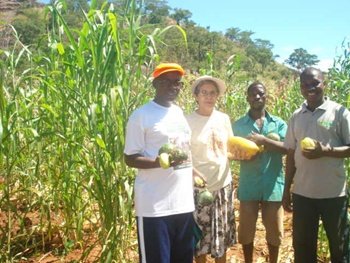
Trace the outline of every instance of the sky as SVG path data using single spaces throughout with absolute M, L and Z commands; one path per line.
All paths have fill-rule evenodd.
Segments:
M 225 33 L 226 29 L 233 27 L 239 28 L 242 31 L 253 31 L 252 39 L 258 39 L 269 40 L 274 46 L 273 51 L 274 55 L 279 55 L 277 61 L 284 62 L 295 49 L 302 48 L 306 50 L 310 54 L 316 55 L 320 61 L 317 66 L 322 70 L 326 70 L 333 65 L 333 59 L 343 54 L 343 41 L 347 45 L 350 41 L 350 0 L 322 0 L 318 1 L 312 0 L 238 0 L 167 0 L 168 4 L 171 8 L 180 8 L 189 10 L 192 14 L 191 18 L 198 26 L 209 27 L 211 31 L 219 31 Z

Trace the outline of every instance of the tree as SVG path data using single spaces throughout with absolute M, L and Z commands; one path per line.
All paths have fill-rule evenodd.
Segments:
M 192 13 L 188 10 L 179 8 L 175 8 L 174 11 L 174 13 L 169 16 L 174 19 L 176 21 L 177 25 L 181 25 L 179 24 L 183 23 L 187 24 L 190 20 L 188 20 L 192 17 Z
M 239 39 L 239 34 L 241 30 L 237 27 L 231 27 L 226 30 L 225 37 L 226 37 L 232 41 L 238 41 Z
M 241 31 L 240 33 L 239 31 L 238 37 L 238 41 L 241 46 L 245 48 L 252 44 L 253 44 L 253 39 L 252 41 L 251 36 L 255 33 L 251 31 Z
M 16 16 L 13 21 L 12 24 L 16 30 L 19 36 L 19 38 L 23 43 L 27 45 L 36 44 L 40 43 L 40 38 L 45 35 L 46 29 L 45 11 L 41 8 L 26 8 L 18 11 Z
M 307 67 L 310 66 L 317 64 L 319 61 L 316 55 L 309 54 L 305 49 L 301 48 L 297 49 L 294 50 L 294 51 L 285 62 L 291 66 L 296 69 L 300 72 Z
M 273 45 L 270 41 L 261 39 L 256 39 L 253 43 L 246 47 L 246 50 L 247 56 L 254 58 L 254 59 L 257 63 L 261 64 L 262 68 L 266 68 L 269 64 L 273 62 L 273 58 L 274 58 L 272 50 L 274 46 Z
M 151 24 L 158 24 L 162 22 L 169 15 L 169 11 L 170 7 L 167 5 L 167 1 L 163 0 L 146 0 L 144 4 L 144 12 L 148 18 L 148 23 Z
M 82 11 L 81 10 L 81 8 L 86 11 L 89 9 L 88 1 L 86 0 L 66 0 L 65 2 L 67 11 L 74 13 Z

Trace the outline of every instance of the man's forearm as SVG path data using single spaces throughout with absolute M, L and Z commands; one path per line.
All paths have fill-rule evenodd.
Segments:
M 285 183 L 285 188 L 284 186 L 285 191 L 290 191 L 291 186 L 293 182 L 294 177 L 296 170 L 295 165 L 294 154 L 294 150 L 289 149 L 287 155 L 286 164 Z
M 158 168 L 160 167 L 159 160 L 158 158 L 154 159 L 153 159 L 146 157 L 143 156 L 139 154 L 135 154 L 133 155 L 124 155 L 125 163 L 130 167 L 141 169 L 147 169 Z
M 337 147 L 323 146 L 323 150 L 324 156 L 328 157 L 339 158 L 346 158 L 350 157 L 350 146 L 341 146 Z
M 286 154 L 287 153 L 287 149 L 284 147 L 283 142 L 279 141 L 275 141 L 271 139 L 267 138 L 264 140 L 264 144 L 267 149 L 273 151 L 278 152 L 282 154 Z

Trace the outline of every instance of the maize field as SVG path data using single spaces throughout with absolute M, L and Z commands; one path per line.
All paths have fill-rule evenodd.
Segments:
M 163 59 L 158 55 L 158 45 L 164 42 L 163 35 L 169 31 L 179 31 L 186 45 L 186 32 L 177 25 L 160 28 L 146 34 L 142 24 L 136 1 L 127 1 L 124 14 L 117 14 L 111 5 L 104 4 L 101 9 L 96 9 L 96 1 L 91 1 L 90 10 L 84 14 L 84 22 L 79 32 L 71 30 L 61 14 L 62 2 L 56 1 L 47 7 L 50 24 L 46 36 L 48 45 L 46 53 L 35 54 L 17 39 L 10 50 L 0 50 L 0 262 L 44 262 L 48 255 L 61 258 L 62 262 L 137 262 L 137 242 L 133 204 L 133 183 L 136 170 L 126 167 L 123 158 L 123 153 L 126 123 L 131 112 L 152 98 L 153 90 L 150 79 L 151 70 Z M 227 113 L 233 121 L 246 112 L 245 88 L 250 80 L 236 80 L 232 74 L 232 64 L 228 60 L 225 71 L 215 71 L 210 61 L 216 58 L 208 55 L 208 67 L 201 69 L 201 73 L 216 75 L 225 80 L 229 89 L 218 105 L 219 109 Z M 268 81 L 268 110 L 286 121 L 303 100 L 300 94 L 298 80 L 291 79 L 280 85 Z M 344 54 L 335 59 L 335 64 L 328 75 L 328 96 L 348 107 L 350 106 L 350 48 L 344 43 Z M 195 76 L 188 74 L 185 78 L 186 87 L 177 100 L 186 113 L 192 111 L 196 106 L 189 87 Z M 325 235 L 321 232 L 320 252 L 324 259 L 327 263 L 328 251 Z M 79 251 L 79 258 L 69 258 L 71 251 Z M 237 175 L 237 167 L 233 171 Z

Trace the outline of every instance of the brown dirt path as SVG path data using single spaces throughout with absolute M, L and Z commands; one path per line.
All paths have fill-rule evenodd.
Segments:
M 293 261 L 292 234 L 291 230 L 292 224 L 292 213 L 285 213 L 284 222 L 284 226 L 285 230 L 283 242 L 280 249 L 279 263 L 292 263 Z M 262 223 L 261 219 L 261 215 L 259 215 L 255 237 L 254 263 L 263 263 L 268 262 L 268 252 L 267 245 L 265 239 L 265 229 Z M 240 244 L 236 244 L 228 250 L 227 255 L 227 263 L 244 263 L 244 260 L 242 248 Z M 236 224 L 239 225 L 239 216 L 237 208 L 236 211 Z M 208 257 L 207 260 L 208 263 L 213 263 L 216 261 Z

